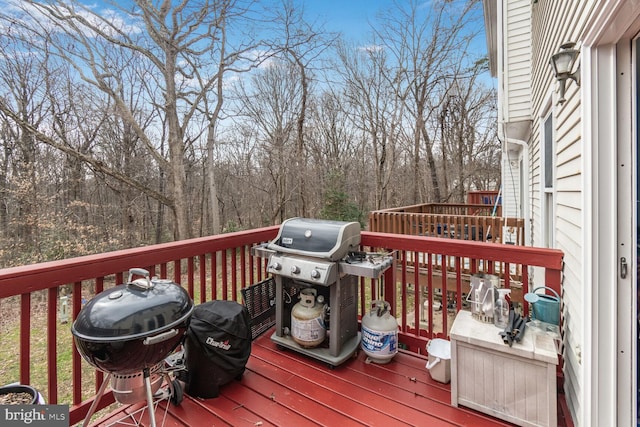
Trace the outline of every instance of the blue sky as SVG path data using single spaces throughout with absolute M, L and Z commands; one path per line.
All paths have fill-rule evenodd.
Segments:
M 399 5 L 409 7 L 410 0 L 292 0 L 293 5 L 304 8 L 304 16 L 308 23 L 324 24 L 325 30 L 342 33 L 347 41 L 358 42 L 370 40 L 371 24 L 375 24 L 378 15 L 390 12 Z M 100 7 L 109 7 L 109 2 L 102 0 L 79 0 L 85 4 Z M 265 7 L 271 4 L 275 7 L 282 7 L 282 0 L 259 0 Z M 419 9 L 429 4 L 430 0 L 411 0 L 419 5 Z M 4 3 L 10 4 L 21 0 L 0 0 L 0 6 Z M 479 38 L 483 45 L 478 47 L 484 50 L 484 36 Z M 481 16 L 482 10 L 479 6 L 478 10 Z
M 356 42 L 370 40 L 371 24 L 375 25 L 380 14 L 384 17 L 398 5 L 409 7 L 410 0 L 298 0 L 293 3 L 304 5 L 305 16 L 308 22 L 324 23 L 326 30 L 343 33 L 346 40 Z M 486 45 L 481 5 L 476 7 L 476 16 L 478 25 L 481 32 L 474 42 L 478 52 L 486 52 Z M 418 2 L 419 10 L 428 5 L 431 0 L 426 0 L 420 4 L 420 0 L 412 0 Z
M 304 2 L 305 13 L 308 19 L 313 20 L 316 16 L 319 22 L 324 22 L 327 29 L 331 31 L 342 32 L 347 39 L 354 40 L 364 37 L 370 30 L 369 22 L 374 22 L 377 13 L 392 6 L 393 2 L 389 0 L 310 0 Z

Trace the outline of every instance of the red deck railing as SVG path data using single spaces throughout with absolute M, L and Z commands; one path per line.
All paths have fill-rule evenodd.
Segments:
M 402 207 L 371 211 L 368 217 L 369 231 L 458 239 L 462 240 L 485 241 L 518 245 L 524 245 L 524 218 L 505 218 L 501 216 L 501 205 L 494 206 L 482 204 L 445 204 L 427 203 Z
M 501 205 L 500 194 L 499 190 L 483 190 L 479 191 L 469 191 L 467 194 L 467 203 L 471 204 L 475 204 L 496 205 Z
M 491 205 L 478 202 L 476 203 L 425 203 L 392 208 L 383 209 L 370 212 L 370 213 L 402 213 L 423 214 L 446 215 L 456 215 L 487 216 L 495 216 L 500 217 L 502 214 L 501 205 Z
M 161 277 L 169 278 L 185 287 L 197 303 L 215 299 L 241 300 L 241 289 L 265 278 L 266 259 L 251 256 L 251 246 L 274 239 L 278 229 L 274 226 L 265 228 L 157 245 L 77 258 L 0 270 L 0 306 L 4 315 L 9 307 L 19 307 L 19 339 L 14 352 L 19 355 L 21 383 L 33 385 L 40 390 L 48 403 L 70 404 L 70 424 L 76 424 L 84 418 L 104 377 L 83 361 L 75 349 L 60 349 L 59 342 L 70 335 L 69 328 L 59 329 L 58 314 L 62 303 L 60 296 L 71 292 L 70 307 L 72 320 L 80 311 L 83 300 L 111 286 L 124 282 L 126 272 L 132 267 L 142 267 Z M 362 232 L 362 245 L 365 250 L 392 252 L 396 263 L 378 280 L 360 279 L 360 316 L 367 312 L 372 300 L 382 298 L 390 302 L 400 320 L 400 342 L 411 351 L 424 353 L 427 340 L 432 336 L 447 336 L 452 317 L 464 304 L 464 296 L 468 289 L 469 274 L 482 272 L 492 274 L 498 264 L 506 266 L 506 274 L 502 274 L 501 285 L 514 289 L 514 300 L 522 302 L 522 293 L 532 278 L 530 272 L 534 271 L 540 282 L 560 292 L 562 252 L 557 250 L 416 236 Z M 69 362 L 58 359 L 58 354 L 66 350 L 71 352 L 71 397 L 58 398 L 62 382 L 58 377 Z M 45 350 L 47 356 L 46 379 L 43 383 L 34 383 L 31 371 L 33 354 Z M 34 322 L 32 315 L 35 308 L 44 309 L 46 318 L 46 340 L 34 340 Z M 113 394 L 107 392 L 97 406 L 102 409 L 114 402 Z M 512 268 L 522 272 L 522 281 L 516 281 L 508 273 Z M 88 387 L 82 380 L 88 375 L 93 376 Z M 6 382 L 19 380 L 15 378 L 1 378 Z

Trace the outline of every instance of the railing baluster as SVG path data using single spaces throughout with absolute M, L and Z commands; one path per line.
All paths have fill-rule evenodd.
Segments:
M 160 277 L 163 278 L 167 278 L 167 264 L 166 262 L 162 262 L 160 265 Z
M 433 283 L 433 258 L 431 253 L 427 253 L 427 278 L 428 300 L 429 304 L 428 309 L 428 335 L 429 337 L 433 336 L 433 326 L 434 314 L 433 309 L 435 301 L 435 297 Z
M 247 245 L 240 248 L 240 272 L 241 276 L 240 278 L 241 284 L 241 288 L 245 287 L 247 283 L 247 270 L 246 257 L 248 249 Z M 249 284 L 251 283 L 249 280 Z M 250 273 L 249 276 L 251 276 Z
M 211 254 L 211 300 L 216 300 L 218 291 L 218 283 L 217 279 L 218 273 L 218 267 L 217 269 L 219 255 L 217 251 Z
M 144 268 L 149 272 L 149 273 L 151 277 L 154 277 L 156 275 L 155 270 L 155 266 L 148 266 Z
M 56 404 L 58 399 L 57 390 L 57 334 L 58 292 L 59 288 L 48 288 L 47 307 L 47 369 L 48 393 L 47 402 L 51 404 Z
M 73 344 L 72 363 L 73 397 L 72 402 L 76 405 L 81 403 L 82 399 L 82 369 L 81 358 L 76 348 L 74 340 Z M 75 282 L 73 285 L 72 304 L 73 312 L 73 319 L 76 319 L 81 309 L 82 303 L 82 287 L 81 282 Z
M 456 310 L 461 310 L 463 305 L 462 304 L 462 261 L 461 257 L 456 257 L 456 276 L 455 280 L 456 284 Z
M 194 268 L 194 257 L 188 257 L 187 260 L 187 290 L 190 296 L 193 298 L 194 294 L 194 273 L 195 275 Z
M 231 253 L 231 286 L 232 294 L 230 300 L 238 302 L 237 272 L 237 249 L 232 247 L 230 251 Z
M 414 269 L 414 276 L 413 280 L 414 282 L 413 289 L 414 293 L 413 298 L 413 320 L 415 324 L 415 332 L 416 336 L 420 337 L 420 319 L 423 307 L 425 307 L 421 304 L 422 294 L 422 285 L 420 282 L 420 270 L 422 267 L 422 262 L 417 262 Z M 417 256 L 423 257 L 425 253 L 421 253 Z
M 178 259 L 173 261 L 173 265 L 174 275 L 173 281 L 178 284 L 182 284 L 181 262 L 181 259 Z
M 97 394 L 104 380 L 104 376 L 103 371 L 95 370 L 95 393 Z M 96 285 L 95 293 L 96 295 L 100 293 L 104 290 L 104 278 L 105 277 L 101 276 L 95 279 L 95 287 Z M 152 274 L 149 269 L 150 274 Z
M 263 280 L 263 275 L 262 258 L 258 257 L 254 257 L 249 250 L 249 263 L 251 279 L 251 283 L 255 283 L 259 282 Z
M 228 300 L 228 277 L 227 266 L 228 260 L 227 256 L 228 250 L 226 249 L 221 252 L 221 268 L 222 290 L 222 295 L 221 300 Z
M 31 322 L 31 293 L 23 293 L 21 297 L 20 326 L 20 334 L 21 338 L 20 345 L 20 382 L 23 384 L 30 384 L 30 346 L 31 338 L 30 340 Z
M 448 312 L 448 293 L 447 288 L 448 268 L 448 255 L 446 258 L 443 254 L 442 258 L 443 262 L 441 272 L 442 274 L 441 279 L 443 307 L 442 314 L 442 336 L 447 338 L 448 334 L 447 322 Z M 445 257 L 447 260 L 447 264 L 444 263 Z
M 206 301 L 206 291 L 207 279 L 206 272 L 207 274 L 206 257 L 204 253 L 199 256 L 199 302 L 202 303 Z
M 401 290 L 401 329 L 403 332 L 407 332 L 407 325 L 406 321 L 407 317 L 407 303 L 408 299 L 407 292 L 407 286 L 403 286 Z M 408 253 L 405 251 L 401 251 L 402 267 L 402 283 L 407 283 L 407 275 Z
M 359 310 L 360 320 L 367 313 L 368 309 L 368 307 L 366 307 L 365 294 L 366 296 L 365 287 L 365 279 L 364 277 L 360 277 L 358 281 L 359 295 Z
M 422 253 L 414 252 L 414 275 L 413 279 L 414 285 L 414 308 L 413 306 L 414 314 L 414 333 L 418 338 L 420 335 L 420 312 L 421 314 L 420 305 L 421 292 L 420 279 L 420 270 L 421 266 L 420 259 Z
M 378 299 L 377 289 L 376 288 L 374 280 L 370 280 L 369 283 L 369 289 L 372 301 Z

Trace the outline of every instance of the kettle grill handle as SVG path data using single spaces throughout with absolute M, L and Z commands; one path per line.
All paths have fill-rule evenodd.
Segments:
M 150 279 L 150 273 L 146 269 L 140 268 L 130 268 L 129 272 L 127 284 L 137 287 L 143 290 L 147 290 L 153 288 L 153 285 Z M 132 280 L 134 275 L 143 276 L 144 279 L 140 279 Z
M 154 336 L 148 337 L 143 340 L 143 344 L 146 345 L 152 345 L 165 341 L 174 337 L 180 332 L 176 329 L 171 329 L 167 331 Z
M 131 282 L 132 276 L 137 275 L 142 276 L 148 279 L 149 279 L 150 274 L 148 270 L 141 268 L 130 268 L 129 271 L 128 282 Z

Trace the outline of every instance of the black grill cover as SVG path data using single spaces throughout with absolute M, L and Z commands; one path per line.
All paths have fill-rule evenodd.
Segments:
M 185 344 L 185 363 L 187 371 L 187 377 L 185 390 L 191 396 L 203 398 L 210 398 L 217 397 L 219 393 L 219 386 L 224 385 L 234 379 L 240 379 L 242 375 L 251 352 L 251 334 L 250 315 L 246 307 L 234 301 L 216 301 L 205 302 L 195 307 L 187 333 Z

